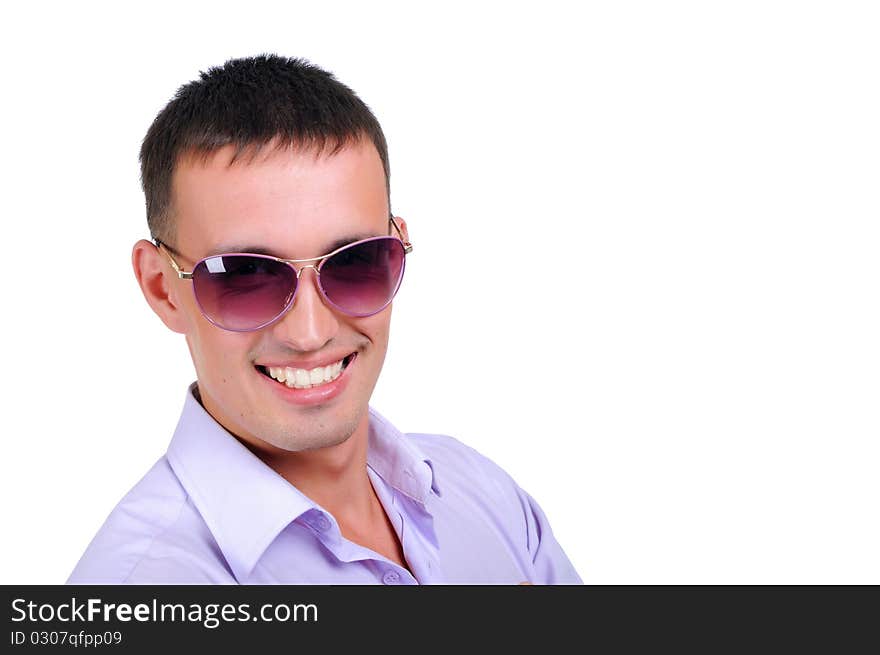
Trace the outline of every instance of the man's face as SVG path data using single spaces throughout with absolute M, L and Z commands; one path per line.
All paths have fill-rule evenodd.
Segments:
M 339 444 L 367 421 L 367 406 L 384 361 L 388 342 L 391 306 L 371 317 L 353 319 L 326 306 L 318 290 L 315 270 L 308 268 L 301 274 L 294 305 L 280 320 L 258 331 L 239 333 L 223 330 L 206 321 L 195 302 L 191 281 L 173 279 L 171 293 L 183 315 L 187 342 L 195 365 L 202 405 L 229 431 L 261 451 L 278 454 L 273 448 L 294 452 Z M 285 259 L 306 259 L 329 253 L 337 242 L 388 234 L 388 208 L 384 172 L 374 145 L 362 141 L 330 156 L 312 151 L 266 148 L 252 160 L 246 157 L 230 165 L 232 147 L 221 149 L 206 161 L 187 157 L 176 166 L 173 185 L 173 200 L 177 234 L 173 248 L 185 257 L 178 264 L 190 271 L 196 260 L 211 254 L 235 251 L 266 252 Z M 350 362 L 336 381 L 299 392 L 269 377 L 264 371 L 270 366 L 309 369 L 333 364 L 344 358 Z

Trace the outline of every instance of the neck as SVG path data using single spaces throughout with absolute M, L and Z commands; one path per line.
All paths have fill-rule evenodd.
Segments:
M 366 469 L 369 434 L 369 411 L 365 412 L 349 438 L 338 444 L 310 450 L 288 451 L 271 445 L 253 436 L 240 434 L 235 425 L 231 426 L 219 418 L 220 414 L 212 409 L 210 400 L 196 388 L 194 392 L 196 398 L 209 414 L 222 425 L 256 456 L 310 499 L 332 514 L 340 524 L 356 528 L 370 524 L 383 516 L 384 512 L 369 479 Z
M 367 412 L 350 438 L 340 444 L 312 450 L 291 452 L 274 449 L 269 450 L 251 449 L 262 461 L 293 485 L 302 493 L 332 514 L 340 524 L 357 525 L 375 518 L 377 509 L 381 508 L 368 476 L 366 467 L 369 432 L 369 416 Z

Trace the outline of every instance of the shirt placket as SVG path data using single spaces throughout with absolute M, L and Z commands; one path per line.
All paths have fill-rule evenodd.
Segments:
M 413 580 L 411 584 L 436 584 L 442 582 L 442 576 L 439 565 L 438 550 L 432 541 L 433 531 L 431 527 L 432 517 L 423 506 L 408 497 L 386 483 L 384 479 L 373 471 L 369 471 L 379 498 L 394 527 L 400 541 L 404 556 L 412 572 L 404 570 L 405 576 Z M 394 576 L 390 576 L 390 581 L 382 580 L 387 584 L 394 584 Z M 399 570 L 399 566 L 393 565 Z
M 380 584 L 393 585 L 417 585 L 418 582 L 409 571 L 372 550 L 345 538 L 333 520 L 324 511 L 318 511 L 303 520 L 312 530 L 317 538 L 324 546 L 344 566 L 365 566 Z

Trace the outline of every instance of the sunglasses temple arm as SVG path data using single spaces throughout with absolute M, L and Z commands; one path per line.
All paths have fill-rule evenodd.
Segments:
M 412 252 L 413 246 L 409 241 L 405 240 L 401 231 L 397 224 L 392 215 L 389 215 L 389 219 L 391 223 L 396 231 L 404 246 L 404 250 L 405 254 Z
M 159 240 L 154 238 L 153 240 L 157 248 L 165 253 L 172 267 L 175 271 L 180 279 L 192 279 L 192 272 L 185 271 L 180 268 L 172 256 L 170 251 L 171 249 L 165 244 Z

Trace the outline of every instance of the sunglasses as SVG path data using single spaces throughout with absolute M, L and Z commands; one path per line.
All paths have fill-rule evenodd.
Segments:
M 176 252 L 158 239 L 154 239 L 156 246 L 165 253 L 179 278 L 192 280 L 196 301 L 205 318 L 218 327 L 229 331 L 244 332 L 259 330 L 278 320 L 293 306 L 302 272 L 307 268 L 314 269 L 320 293 L 327 304 L 342 313 L 354 317 L 367 317 L 378 313 L 389 305 L 398 291 L 405 269 L 405 255 L 412 251 L 412 244 L 404 241 L 396 222 L 390 217 L 390 222 L 400 236 L 377 236 L 350 243 L 322 256 L 306 259 L 283 259 L 267 255 L 247 253 L 231 253 L 214 255 L 199 260 L 189 272 L 180 268 L 171 254 Z M 308 264 L 297 269 L 293 264 Z

